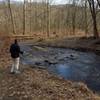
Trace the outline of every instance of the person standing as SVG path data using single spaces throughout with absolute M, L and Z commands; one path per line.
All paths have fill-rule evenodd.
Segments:
M 12 74 L 16 73 L 20 73 L 19 68 L 20 54 L 24 54 L 23 53 L 20 49 L 20 45 L 19 47 L 17 39 L 15 39 L 13 44 L 11 44 L 10 49 L 10 51 L 13 63 L 12 62 L 11 72 Z

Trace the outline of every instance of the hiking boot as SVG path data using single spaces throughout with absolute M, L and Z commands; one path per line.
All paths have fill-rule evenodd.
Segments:
M 15 72 L 10 72 L 10 74 L 15 74 Z

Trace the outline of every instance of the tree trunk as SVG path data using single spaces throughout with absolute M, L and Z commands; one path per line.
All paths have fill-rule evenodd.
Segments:
M 97 2 L 100 8 L 100 0 L 97 0 Z
M 13 34 L 17 34 L 15 32 L 14 22 L 12 12 L 10 2 L 10 0 L 8 0 L 8 6 L 10 13 L 11 19 L 13 30 Z
M 31 9 L 32 9 L 31 0 L 30 1 L 30 34 L 32 30 L 31 29 L 31 20 L 32 22 L 31 18 L 32 14 Z
M 94 38 L 98 38 L 99 36 L 97 28 L 97 23 L 95 13 L 92 18 L 93 18 L 93 24 L 94 34 Z
M 93 30 L 94 38 L 99 38 L 99 36 L 97 26 L 96 15 L 96 11 L 95 7 L 94 0 L 88 0 L 89 4 L 92 17 L 93 23 Z
M 50 9 L 49 0 L 47 0 L 47 35 L 49 38 L 50 34 Z
M 87 1 L 85 1 L 85 33 L 87 37 L 88 30 L 87 17 Z
M 72 33 L 73 31 L 72 35 L 75 35 L 75 30 L 76 26 L 75 28 L 76 22 L 76 9 L 77 11 L 76 6 L 76 2 L 77 1 L 73 0 L 73 4 L 72 11 Z
M 25 0 L 24 0 L 23 9 L 23 35 L 25 35 Z

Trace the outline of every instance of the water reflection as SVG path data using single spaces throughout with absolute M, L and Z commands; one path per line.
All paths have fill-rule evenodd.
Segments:
M 70 66 L 63 64 L 57 64 L 55 68 L 58 70 L 56 70 L 57 74 L 60 74 L 58 75 L 63 76 L 63 78 L 70 78 L 72 74 L 72 70 Z

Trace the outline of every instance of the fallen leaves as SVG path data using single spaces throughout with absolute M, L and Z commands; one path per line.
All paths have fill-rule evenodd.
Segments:
M 19 98 L 19 100 L 33 100 L 35 97 L 35 100 L 100 100 L 100 99 L 97 95 L 95 98 L 95 95 L 82 83 L 73 83 L 69 81 L 64 81 L 64 80 L 51 75 L 45 70 L 26 68 L 28 69 L 25 69 L 23 73 L 22 73 L 16 77 L 15 75 L 9 75 L 9 73 L 3 73 L 3 75 L 4 79 L 0 80 L 0 89 L 2 90 L 0 96 L 0 100 L 5 100 L 5 95 L 7 100 L 7 98 Z

